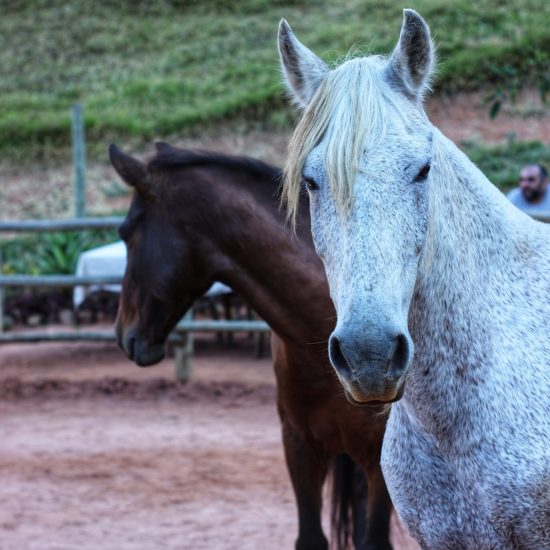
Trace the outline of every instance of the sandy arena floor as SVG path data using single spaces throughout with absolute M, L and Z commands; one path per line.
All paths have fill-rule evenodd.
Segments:
M 127 361 L 114 346 L 99 344 L 74 344 L 4 345 L 0 350 L 0 544 L 1 550 L 37 550 L 224 549 L 292 549 L 297 528 L 294 500 L 286 471 L 275 407 L 275 387 L 269 359 L 255 360 L 252 348 L 241 345 L 233 349 L 222 349 L 209 342 L 197 348 L 193 383 L 181 386 L 173 382 L 173 361 L 168 359 L 153 369 L 140 369 Z M 395 521 L 393 535 L 396 550 L 411 550 L 417 548 Z

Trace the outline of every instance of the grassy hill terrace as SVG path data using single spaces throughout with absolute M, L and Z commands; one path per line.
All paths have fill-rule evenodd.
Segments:
M 69 106 L 78 100 L 85 105 L 87 134 L 93 156 L 96 143 L 103 157 L 106 141 L 143 143 L 157 136 L 179 135 L 229 122 L 256 128 L 288 128 L 293 117 L 283 95 L 275 41 L 277 25 L 282 16 L 287 18 L 300 38 L 326 59 L 334 62 L 353 48 L 370 53 L 387 52 L 394 46 L 405 6 L 415 8 L 428 20 L 437 43 L 440 60 L 435 92 L 484 88 L 497 97 L 507 89 L 550 78 L 550 3 L 544 0 L 481 0 L 475 3 L 464 0 L 411 0 L 403 5 L 390 0 L 238 0 L 230 3 L 220 0 L 151 0 L 90 2 L 83 0 L 0 0 L 0 75 L 0 154 L 5 159 L 43 159 L 60 151 L 67 155 L 70 136 Z

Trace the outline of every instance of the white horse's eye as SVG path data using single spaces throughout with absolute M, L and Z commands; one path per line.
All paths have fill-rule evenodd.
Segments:
M 415 182 L 419 182 L 424 181 L 427 177 L 429 173 L 430 169 L 430 163 L 426 163 L 421 169 L 417 175 L 415 179 Z
M 309 177 L 303 177 L 303 180 L 308 190 L 313 191 L 319 189 L 318 185 L 313 178 Z

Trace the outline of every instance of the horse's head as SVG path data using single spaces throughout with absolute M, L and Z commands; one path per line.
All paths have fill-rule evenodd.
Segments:
M 155 169 L 124 153 L 112 144 L 109 150 L 112 165 L 124 181 L 134 189 L 131 206 L 118 232 L 127 246 L 127 268 L 124 276 L 116 325 L 117 338 L 120 346 L 131 359 L 141 366 L 147 366 L 158 362 L 164 358 L 164 345 L 170 332 L 195 299 L 203 294 L 214 281 L 207 269 L 197 261 L 196 247 L 201 245 L 199 237 L 191 238 L 190 229 L 186 223 L 185 212 L 194 210 L 191 204 L 184 204 L 174 196 L 177 187 L 170 179 L 170 173 Z
M 324 262 L 331 293 L 337 312 L 337 325 L 329 340 L 330 359 L 351 401 L 361 403 L 378 401 L 389 402 L 399 399 L 403 393 L 405 376 L 413 355 L 413 344 L 408 329 L 408 311 L 415 285 L 418 262 L 424 247 L 428 225 L 428 191 L 432 153 L 432 128 L 422 108 L 422 96 L 427 87 L 434 55 L 428 27 L 416 12 L 406 9 L 397 47 L 389 57 L 374 56 L 350 59 L 332 71 L 296 38 L 285 21 L 280 24 L 279 49 L 286 82 L 295 100 L 305 111 L 290 143 L 284 194 L 291 213 L 295 210 L 301 186 L 305 185 L 309 191 L 312 233 L 317 252 Z

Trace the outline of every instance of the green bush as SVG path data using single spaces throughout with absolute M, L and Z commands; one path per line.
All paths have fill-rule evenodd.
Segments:
M 36 234 L 31 236 L 0 241 L 0 251 L 2 255 L 2 273 L 7 274 L 48 275 L 57 274 L 74 274 L 79 254 L 86 250 L 117 240 L 116 230 L 72 231 Z

